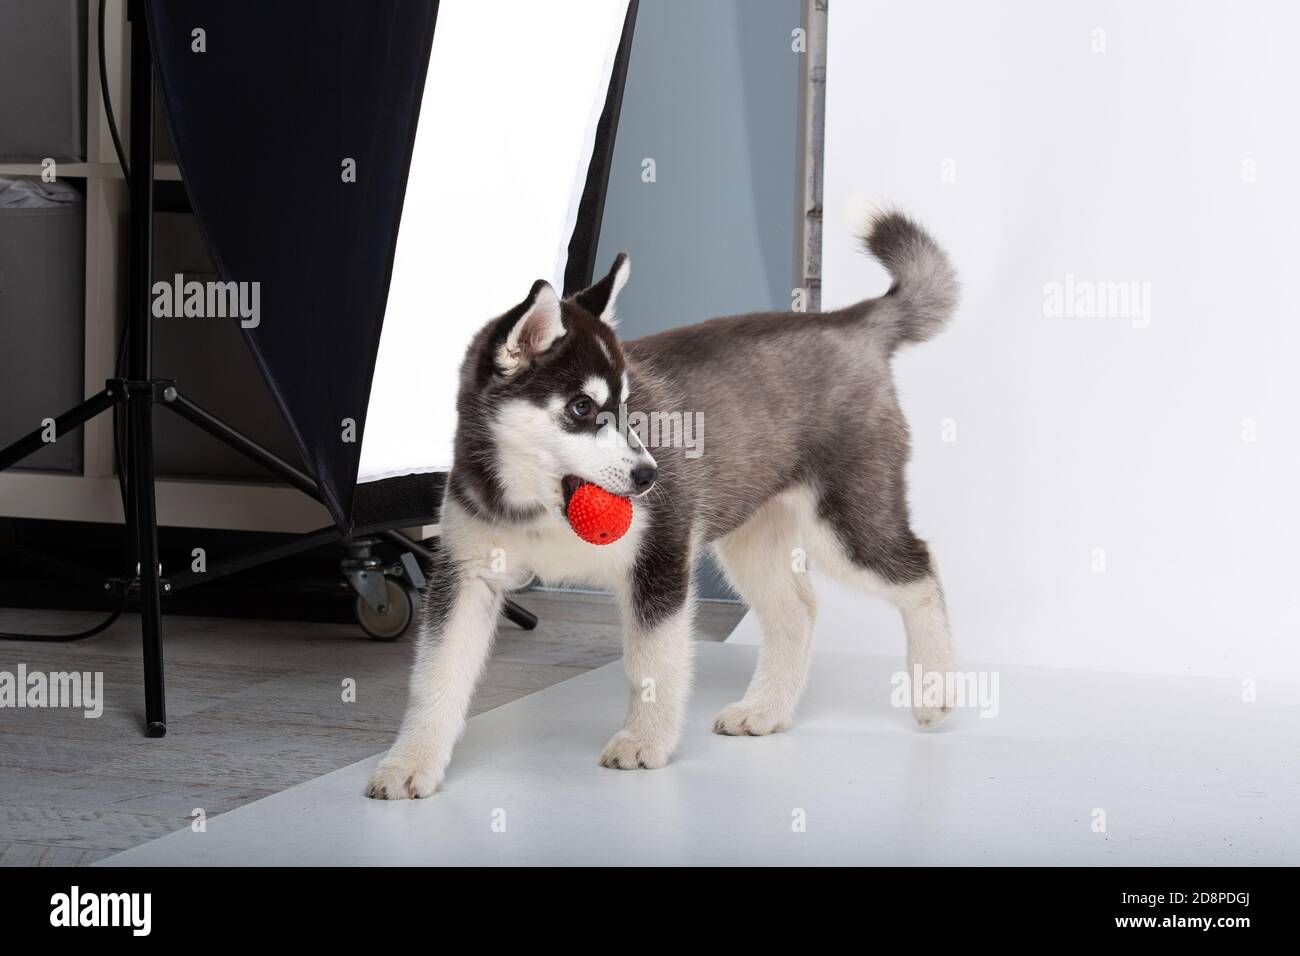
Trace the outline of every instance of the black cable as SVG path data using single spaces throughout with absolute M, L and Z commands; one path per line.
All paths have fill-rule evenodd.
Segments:
M 130 182 L 129 168 L 113 112 L 109 94 L 105 53 L 105 41 L 104 37 L 106 0 L 100 0 L 98 12 L 98 53 L 101 94 L 105 110 L 106 118 L 116 153 L 128 187 Z
M 128 192 L 130 187 L 129 169 L 116 121 L 108 83 L 105 52 L 105 32 L 106 0 L 99 0 L 98 15 L 98 53 L 100 90 L 106 120 Z M 113 408 L 114 452 L 124 519 L 128 517 L 128 495 L 126 471 L 123 453 L 124 441 L 122 436 L 126 434 L 125 405 L 120 402 Z M 123 365 L 130 323 L 125 321 L 120 335 L 115 361 L 115 376 L 123 378 Z
M 87 639 L 102 632 L 114 624 L 126 608 L 126 600 L 124 596 L 121 606 L 112 612 L 109 617 L 93 627 L 83 631 L 69 634 L 28 634 L 0 632 L 0 640 L 17 640 L 35 642 L 54 643 L 69 642 Z
M 132 509 L 130 505 L 127 470 L 124 451 L 130 439 L 129 422 L 125 395 L 112 408 L 114 457 L 124 520 L 124 533 L 127 550 L 133 555 L 139 554 L 139 540 L 132 542 L 130 538 Z M 108 83 L 105 52 L 105 22 L 106 0 L 99 0 L 97 36 L 101 98 L 106 119 L 129 197 L 130 185 L 130 172 L 117 125 Z M 130 322 L 123 322 L 115 360 L 115 375 L 119 380 L 125 377 L 124 365 Z M 129 562 L 126 580 L 130 581 Z

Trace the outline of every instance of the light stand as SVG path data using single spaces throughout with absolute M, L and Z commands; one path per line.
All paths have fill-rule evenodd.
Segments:
M 164 579 L 159 554 L 153 440 L 153 405 L 161 404 L 319 501 L 321 496 L 316 480 L 266 449 L 180 393 L 172 380 L 153 378 L 151 328 L 153 168 L 153 65 L 144 8 L 135 1 L 128 6 L 131 34 L 129 221 L 127 267 L 127 376 L 108 380 L 103 390 L 55 419 L 55 434 L 60 437 L 102 413 L 124 405 L 128 423 L 124 452 L 127 487 L 125 522 L 134 551 L 136 578 L 102 577 L 105 591 L 125 597 L 138 593 L 144 669 L 145 735 L 162 738 L 167 730 L 161 624 L 161 599 L 175 591 L 345 539 L 333 525 L 298 537 L 290 543 L 259 549 L 210 566 L 206 574 L 187 573 Z M 45 427 L 40 427 L 0 451 L 0 472 L 45 446 Z M 429 560 L 433 554 L 395 529 L 367 529 L 401 550 Z M 382 613 L 370 576 L 384 573 L 368 566 L 348 575 L 359 595 Z M 502 613 L 521 628 L 533 629 L 538 618 L 509 600 Z M 44 565 L 79 580 L 95 579 L 97 572 L 68 563 L 45 561 Z M 417 566 L 404 558 L 405 577 L 417 587 L 424 583 Z

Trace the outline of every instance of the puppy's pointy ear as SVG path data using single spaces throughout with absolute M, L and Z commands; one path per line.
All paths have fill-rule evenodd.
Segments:
M 541 354 L 545 352 L 567 332 L 563 324 L 560 300 L 551 285 L 543 280 L 537 280 L 525 301 L 522 314 L 514 323 L 496 354 L 496 368 L 504 376 L 513 376 L 526 368 Z
M 630 260 L 626 253 L 620 253 L 616 258 L 608 274 L 598 282 L 573 296 L 572 300 L 603 321 L 612 326 L 616 325 L 615 301 L 630 277 Z

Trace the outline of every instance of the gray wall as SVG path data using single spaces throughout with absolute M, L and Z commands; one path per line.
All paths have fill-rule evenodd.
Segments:
M 799 26 L 799 0 L 641 0 L 607 197 L 596 270 L 599 277 L 619 250 L 631 254 L 633 276 L 619 300 L 620 334 L 627 339 L 717 315 L 762 309 L 789 309 L 793 283 L 796 186 L 797 101 L 800 55 L 791 51 L 791 31 Z M 731 596 L 714 569 L 701 568 L 701 596 Z M 656 161 L 656 182 L 642 182 L 643 159 Z

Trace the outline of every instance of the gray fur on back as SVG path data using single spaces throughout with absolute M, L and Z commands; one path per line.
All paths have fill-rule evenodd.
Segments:
M 816 493 L 820 514 L 838 534 L 850 559 L 894 582 L 911 581 L 929 572 L 929 554 L 909 526 L 905 473 L 909 452 L 908 428 L 898 404 L 891 372 L 891 355 L 902 342 L 920 342 L 940 331 L 955 309 L 959 293 L 955 274 L 942 250 L 917 224 L 895 212 L 876 217 L 865 232 L 864 245 L 889 271 L 894 281 L 886 295 L 828 313 L 759 313 L 719 318 L 623 343 L 632 379 L 630 411 L 703 413 L 704 454 L 691 460 L 678 448 L 652 448 L 660 466 L 660 479 L 648 502 L 658 532 L 686 547 L 686 536 L 710 542 L 740 527 L 765 501 L 791 487 L 805 484 Z

